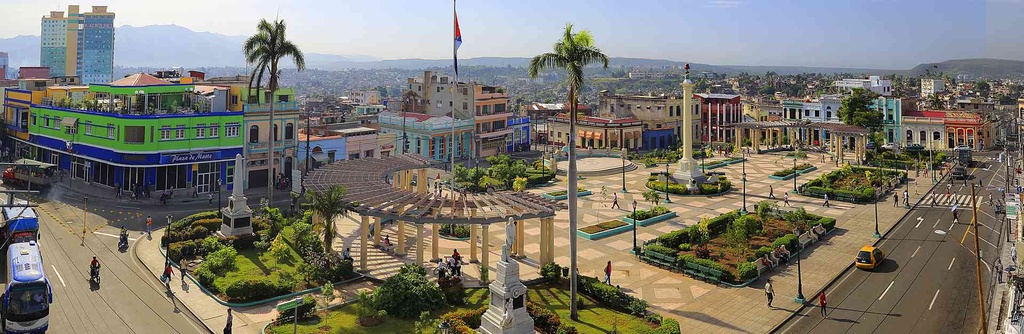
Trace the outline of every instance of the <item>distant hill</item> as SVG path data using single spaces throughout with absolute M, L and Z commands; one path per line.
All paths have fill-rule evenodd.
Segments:
M 1024 61 L 980 58 L 968 59 L 950 60 L 938 63 L 933 63 L 921 64 L 904 73 L 909 76 L 921 76 L 925 75 L 929 72 L 935 74 L 942 72 L 954 75 L 966 74 L 973 77 L 988 78 L 1002 78 L 1019 77 L 1024 76 Z

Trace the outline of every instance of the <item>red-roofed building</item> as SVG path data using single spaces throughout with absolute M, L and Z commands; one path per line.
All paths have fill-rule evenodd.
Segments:
M 920 111 L 904 111 L 902 118 L 902 132 L 907 144 L 918 144 L 923 146 L 927 149 L 946 150 L 951 150 L 957 146 L 966 145 L 974 149 L 981 149 L 992 144 L 992 133 L 991 128 L 978 113 L 955 110 L 922 110 Z
M 641 149 L 643 145 L 643 122 L 633 117 L 613 118 L 581 115 L 577 118 L 576 129 L 576 143 L 578 148 L 612 148 L 616 149 L 625 148 L 633 150 Z M 561 113 L 548 120 L 548 136 L 550 143 L 557 145 L 567 145 L 571 136 L 570 128 L 570 119 L 568 113 Z
M 137 87 L 144 86 L 167 85 L 171 85 L 172 83 L 156 77 L 152 75 L 140 72 L 140 73 L 131 74 L 121 79 L 113 81 L 108 85 L 118 87 Z

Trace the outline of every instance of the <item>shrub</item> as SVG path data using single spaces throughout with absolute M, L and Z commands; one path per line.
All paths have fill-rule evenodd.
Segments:
M 680 229 L 662 235 L 657 238 L 658 243 L 663 246 L 675 249 L 679 247 L 683 243 L 689 242 L 689 234 L 687 229 Z
M 311 316 L 315 313 L 316 309 L 316 299 L 308 295 L 303 297 L 302 301 L 297 307 L 297 311 L 283 312 L 279 312 L 277 317 L 277 321 L 280 322 L 290 321 L 295 318 L 296 312 L 300 320 Z
M 171 224 L 170 229 L 173 230 L 180 230 L 187 227 L 191 226 L 194 221 L 202 219 L 210 219 L 219 217 L 219 213 L 216 211 L 207 211 L 205 212 L 201 212 L 187 216 Z
M 486 305 L 474 310 L 458 311 L 454 311 L 446 313 L 441 316 L 441 319 L 451 322 L 457 320 L 461 321 L 470 328 L 478 328 L 481 324 L 481 318 L 488 308 Z
M 205 228 L 210 231 L 218 231 L 222 223 L 221 219 L 215 217 L 213 218 L 209 218 L 197 219 L 190 223 L 190 226 L 193 227 L 201 226 Z
M 698 258 L 691 254 L 685 254 L 677 257 L 677 263 L 694 263 L 705 267 L 722 271 L 722 275 L 720 278 L 725 281 L 734 281 L 734 274 L 723 265 L 719 263 L 709 259 L 704 259 Z
M 177 242 L 204 238 L 209 235 L 211 230 L 201 226 L 192 226 L 190 227 L 185 227 L 181 229 L 173 230 L 161 237 L 161 246 L 166 247 L 168 244 Z
M 766 201 L 761 201 L 757 203 L 756 208 L 757 215 L 763 219 L 764 219 L 773 215 L 777 208 L 777 202 L 773 201 L 765 200 Z
M 201 266 L 206 266 L 213 274 L 221 274 L 235 267 L 235 263 L 237 252 L 234 248 L 229 247 L 225 247 L 207 255 Z
M 226 243 L 238 250 L 250 249 L 254 248 L 254 243 L 260 240 L 258 235 L 254 234 L 249 234 L 233 236 L 228 237 L 221 239 Z
M 203 246 L 203 240 L 189 240 L 177 242 L 170 244 L 167 249 L 167 255 L 172 261 L 179 262 L 184 258 L 192 258 L 206 255 L 207 253 Z
M 213 283 L 217 275 L 211 272 L 207 266 L 201 265 L 197 268 L 191 272 L 192 276 L 196 278 L 199 283 L 203 285 L 210 290 L 217 290 Z
M 460 238 L 468 238 L 470 234 L 470 229 L 469 225 L 459 224 L 441 224 L 440 231 L 441 235 L 446 236 Z
M 385 311 L 389 314 L 400 318 L 415 319 L 421 312 L 434 310 L 442 306 L 438 301 L 443 300 L 442 291 L 437 284 L 429 281 L 426 276 L 426 270 L 416 265 L 406 265 L 400 269 L 399 273 L 388 278 L 373 292 L 373 302 L 374 308 Z
M 558 329 L 561 325 L 560 317 L 554 312 L 531 302 L 527 302 L 526 305 L 528 314 L 534 319 L 534 326 L 539 329 L 543 333 L 557 333 Z
M 798 243 L 798 237 L 794 234 L 790 233 L 778 238 L 772 242 L 772 248 L 776 248 L 780 246 L 784 246 L 790 251 L 795 251 L 797 247 Z
M 681 332 L 680 326 L 677 320 L 669 318 L 664 318 L 661 322 L 660 326 L 656 329 L 650 331 L 647 333 L 654 334 L 680 334 Z
M 438 280 L 439 287 L 444 296 L 444 298 L 448 305 L 457 306 L 465 305 L 466 301 L 466 292 L 460 278 L 456 277 L 451 277 L 445 276 Z
M 645 316 L 648 305 L 646 301 L 629 295 L 615 287 L 598 281 L 596 278 L 585 276 L 578 276 L 580 280 L 580 291 L 585 294 L 595 299 L 604 306 L 638 316 Z
M 679 249 L 682 251 L 690 251 L 692 248 L 691 244 L 687 243 L 683 243 L 679 245 Z
M 755 264 L 750 262 L 742 262 L 737 265 L 737 275 L 740 281 L 744 281 L 748 280 L 757 276 L 757 269 Z
M 818 223 L 822 224 L 824 228 L 828 231 L 832 230 L 835 226 L 836 224 L 836 220 L 835 218 L 827 217 L 822 217 L 822 218 L 818 220 Z
M 561 266 L 553 262 L 550 262 L 541 267 L 541 274 L 543 278 L 550 282 L 557 282 L 561 277 Z
M 656 206 L 648 210 L 637 210 L 635 214 L 631 213 L 626 218 L 637 220 L 644 220 L 665 214 L 670 212 L 668 209 L 662 206 Z
M 750 215 L 744 215 L 732 221 L 732 225 L 736 226 L 743 229 L 747 234 L 752 236 L 759 234 L 762 230 L 762 222 Z
M 205 252 L 209 253 L 214 252 L 222 248 L 227 247 L 222 243 L 218 237 L 214 236 L 209 236 L 201 240 L 203 249 L 204 248 Z
M 763 256 L 772 252 L 772 247 L 767 246 L 763 246 L 761 247 L 755 251 L 755 257 L 759 258 Z
M 679 252 L 673 249 L 674 248 L 669 248 L 658 244 L 652 244 L 645 247 L 644 252 L 657 253 L 665 255 L 674 255 Z
M 280 236 L 271 243 L 270 250 L 271 255 L 279 262 L 290 262 L 292 258 L 290 250 L 290 246 L 286 244 Z
M 257 278 L 253 277 L 240 280 L 234 282 L 225 289 L 224 293 L 231 302 L 247 302 L 266 299 L 291 292 L 293 286 L 288 284 L 285 280 L 275 281 L 262 277 Z

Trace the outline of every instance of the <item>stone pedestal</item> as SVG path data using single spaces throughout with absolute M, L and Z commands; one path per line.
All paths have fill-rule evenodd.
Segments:
M 235 160 L 233 193 L 229 197 L 228 207 L 220 208 L 223 216 L 220 234 L 224 236 L 229 236 L 249 234 L 254 233 L 251 225 L 252 211 L 247 204 L 247 200 L 242 190 L 243 185 L 244 166 L 242 156 L 237 154 Z
M 692 158 L 681 158 L 678 162 L 678 169 L 674 172 L 672 176 L 676 181 L 678 183 L 687 185 L 687 189 L 692 190 L 697 189 L 698 185 L 699 184 L 704 182 L 706 178 L 701 172 L 699 167 L 699 163 L 691 157 Z
M 526 300 L 527 288 L 520 280 L 518 263 L 514 261 L 499 261 L 494 275 L 494 281 L 489 285 L 490 297 L 488 308 L 481 318 L 480 332 L 488 334 L 509 334 L 534 333 L 534 321 L 529 315 L 525 306 Z

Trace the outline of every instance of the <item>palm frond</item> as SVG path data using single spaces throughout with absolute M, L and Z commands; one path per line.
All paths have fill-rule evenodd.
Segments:
M 305 68 L 305 64 L 303 52 L 296 46 L 292 42 L 288 41 L 282 41 L 279 51 L 282 55 L 293 57 L 293 61 L 299 71 L 306 69 Z
M 545 53 L 532 58 L 529 68 L 529 75 L 535 79 L 541 70 L 553 68 L 564 68 L 566 61 L 562 55 L 554 53 Z

